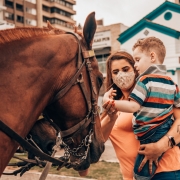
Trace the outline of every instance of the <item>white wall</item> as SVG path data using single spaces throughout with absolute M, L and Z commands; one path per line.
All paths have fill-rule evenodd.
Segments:
M 178 13 L 168 10 L 166 10 L 166 11 L 153 20 L 152 22 L 156 23 L 169 27 L 173 29 L 180 30 L 180 13 Z M 171 12 L 172 14 L 172 18 L 169 20 L 165 20 L 164 16 L 166 12 Z

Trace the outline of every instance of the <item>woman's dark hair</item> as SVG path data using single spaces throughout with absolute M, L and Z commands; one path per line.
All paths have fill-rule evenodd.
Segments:
M 134 67 L 135 62 L 132 56 L 128 53 L 124 51 L 119 51 L 117 52 L 116 52 L 112 54 L 107 58 L 106 63 L 106 69 L 107 73 L 106 80 L 106 90 L 108 91 L 111 87 L 117 91 L 117 96 L 113 98 L 116 100 L 119 100 L 122 96 L 123 95 L 122 92 L 119 87 L 116 86 L 116 84 L 114 84 L 112 78 L 111 69 L 112 61 L 117 60 L 125 59 L 133 68 L 135 72 L 137 78 L 138 74 Z

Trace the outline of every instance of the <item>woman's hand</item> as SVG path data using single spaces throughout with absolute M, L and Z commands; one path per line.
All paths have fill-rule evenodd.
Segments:
M 105 110 L 106 111 L 102 114 L 101 119 L 103 119 L 107 114 L 110 118 L 114 118 L 112 119 L 117 118 L 117 109 L 114 107 L 115 105 L 113 100 L 112 100 L 110 101 L 109 101 L 103 104 L 103 106 L 102 106 Z
M 139 171 L 141 171 L 144 166 L 145 165 L 148 160 L 149 162 L 149 171 L 151 175 L 152 171 L 152 167 L 153 161 L 157 167 L 158 165 L 158 158 L 162 155 L 163 151 L 161 147 L 159 147 L 157 143 L 148 143 L 150 144 L 146 144 L 140 145 L 140 147 L 138 153 L 141 154 L 143 154 L 145 156 L 139 167 Z

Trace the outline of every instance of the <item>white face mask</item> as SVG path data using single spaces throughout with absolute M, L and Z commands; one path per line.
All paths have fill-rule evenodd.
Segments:
M 134 71 L 129 72 L 125 72 L 119 71 L 117 75 L 113 78 L 113 82 L 121 89 L 123 90 L 127 90 L 131 88 L 134 83 L 135 75 Z

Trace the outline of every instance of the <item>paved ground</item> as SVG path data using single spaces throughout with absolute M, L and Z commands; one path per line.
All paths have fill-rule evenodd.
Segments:
M 41 173 L 30 171 L 32 172 L 26 172 L 22 177 L 18 176 L 12 176 L 2 175 L 2 177 L 0 179 L 3 180 L 39 180 L 39 178 L 41 174 Z M 78 177 L 71 177 L 56 175 L 52 174 L 48 174 L 47 178 L 45 179 L 48 180 L 96 180 L 94 179 L 90 179 Z M 8 170 L 5 171 L 8 172 Z
M 22 177 L 16 176 L 10 176 L 2 175 L 1 180 L 39 180 L 40 175 L 41 174 L 34 171 L 32 171 L 25 173 Z M 105 145 L 105 151 L 102 155 L 100 159 L 100 161 L 103 160 L 109 162 L 118 162 L 117 158 L 116 157 L 115 153 L 110 141 L 108 140 Z M 63 176 L 56 175 L 52 175 L 50 173 L 46 179 L 47 180 L 88 180 L 87 178 L 83 178 L 77 177 L 79 178 Z M 59 156 L 63 153 L 62 151 L 58 153 L 55 155 Z M 7 172 L 11 170 L 6 169 L 6 173 Z M 92 178 L 91 180 L 93 180 Z
M 115 153 L 114 149 L 109 139 L 105 144 L 105 150 L 100 159 L 101 160 L 103 160 L 109 162 L 118 162 L 118 160 Z

